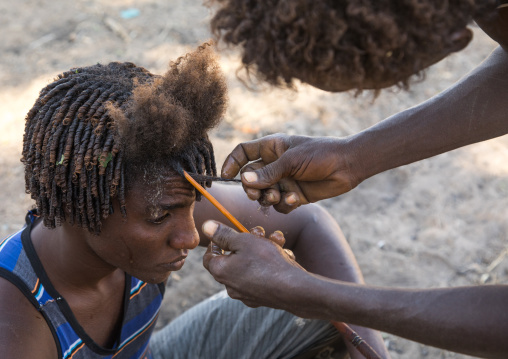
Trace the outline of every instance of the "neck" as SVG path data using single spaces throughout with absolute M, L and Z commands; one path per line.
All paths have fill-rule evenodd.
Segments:
M 116 278 L 123 278 L 123 271 L 107 263 L 103 260 L 88 246 L 87 241 L 88 237 L 93 235 L 84 229 L 64 224 L 54 229 L 47 228 L 41 223 L 36 224 L 31 233 L 31 238 L 37 253 L 47 274 L 55 287 L 60 293 L 63 288 L 67 290 L 73 288 L 81 291 L 89 289 L 96 289 Z

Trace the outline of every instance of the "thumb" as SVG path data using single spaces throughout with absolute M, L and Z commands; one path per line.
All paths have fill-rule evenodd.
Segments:
M 284 155 L 282 157 L 273 162 L 266 165 L 256 170 L 244 172 L 242 175 L 242 182 L 247 186 L 252 188 L 263 189 L 270 187 L 274 185 L 279 182 L 282 178 L 287 177 L 291 172 L 291 164 Z
M 221 223 L 212 220 L 204 221 L 202 228 L 203 233 L 223 250 L 232 252 L 237 251 L 241 247 L 240 243 L 242 234 L 227 226 Z

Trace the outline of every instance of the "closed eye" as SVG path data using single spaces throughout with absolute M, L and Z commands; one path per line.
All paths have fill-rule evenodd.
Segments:
M 162 216 L 155 219 L 152 219 L 148 221 L 155 224 L 160 224 L 171 214 L 167 213 Z

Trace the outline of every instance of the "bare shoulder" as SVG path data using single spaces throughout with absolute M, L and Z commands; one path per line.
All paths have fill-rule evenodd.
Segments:
M 17 287 L 3 278 L 0 278 L 0 349 L 2 357 L 15 359 L 20 358 L 30 358 L 53 359 L 57 358 L 57 351 L 55 341 L 43 315 L 37 310 L 21 292 Z

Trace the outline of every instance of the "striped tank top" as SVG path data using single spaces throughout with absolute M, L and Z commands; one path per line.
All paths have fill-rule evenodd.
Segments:
M 30 237 L 30 232 L 36 216 L 34 211 L 30 211 L 26 218 L 26 224 L 23 229 L 7 238 L 0 243 L 0 276 L 14 284 L 28 299 L 44 317 L 54 337 L 58 351 L 58 358 L 69 359 L 121 358 L 150 359 L 149 340 L 155 325 L 161 304 L 164 291 L 164 284 L 148 284 L 126 274 L 126 283 L 124 297 L 124 311 L 121 331 L 112 349 L 101 347 L 91 339 L 77 321 L 67 303 L 54 288 L 45 272 L 32 244 Z

